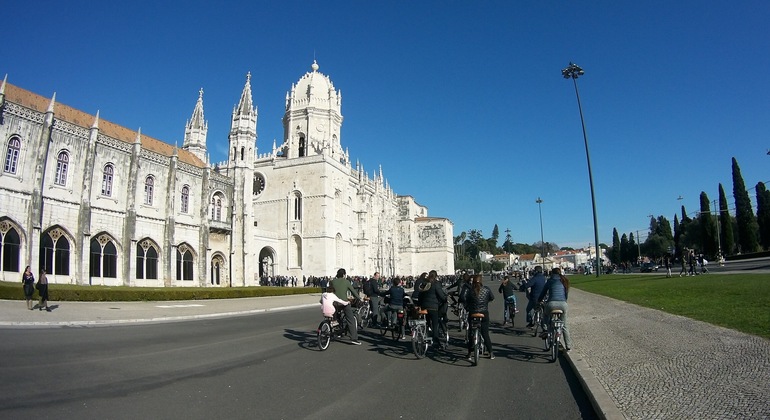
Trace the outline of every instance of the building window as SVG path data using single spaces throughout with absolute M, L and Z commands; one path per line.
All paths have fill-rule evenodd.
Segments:
M 2 255 L 2 271 L 17 272 L 19 271 L 20 259 L 20 237 L 16 229 L 7 222 L 0 223 L 0 234 L 2 237 L 2 241 L 0 241 L 0 255 Z
M 158 251 L 155 245 L 149 240 L 145 240 L 140 242 L 139 246 L 137 246 L 136 261 L 136 279 L 158 279 Z
M 147 176 L 145 180 L 145 187 L 144 189 L 145 193 L 145 197 L 144 204 L 149 206 L 153 206 L 153 200 L 154 178 L 151 176 Z
M 101 195 L 109 197 L 111 196 L 113 182 L 114 168 L 112 164 L 106 164 L 103 170 L 103 179 Z
M 296 221 L 302 220 L 302 198 L 298 192 L 295 192 L 294 195 L 293 205 L 294 209 L 294 220 L 298 220 Z
M 69 275 L 70 257 L 70 245 L 68 240 L 60 228 L 55 228 L 48 232 L 43 234 L 41 240 L 39 264 L 40 269 L 45 269 L 48 274 L 55 275 Z
M 20 150 L 20 141 L 18 137 L 13 137 L 9 140 L 8 144 L 6 157 L 4 171 L 7 173 L 15 174 L 17 170 L 18 159 Z
M 69 156 L 66 151 L 62 151 L 58 154 L 57 161 L 55 183 L 57 185 L 63 186 L 66 185 L 68 168 Z
M 184 213 L 188 213 L 189 209 L 189 187 L 186 185 L 182 187 L 181 194 L 181 212 Z
M 90 277 L 117 278 L 117 250 L 111 238 L 107 234 L 103 234 L 91 240 L 90 271 Z
M 224 198 L 220 193 L 216 193 L 212 198 L 211 205 L 211 219 L 215 221 L 222 221 L 222 210 Z
M 224 265 L 224 261 L 221 256 L 217 255 L 212 258 L 211 265 L 211 276 L 210 281 L 211 285 L 221 285 L 221 275 L 222 269 Z
M 187 245 L 182 245 L 177 248 L 176 257 L 176 280 L 184 280 L 193 281 L 193 256 L 191 251 Z

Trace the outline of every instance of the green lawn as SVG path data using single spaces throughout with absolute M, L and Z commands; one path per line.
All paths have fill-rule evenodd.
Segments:
M 691 277 L 681 277 L 666 278 L 664 274 L 616 274 L 599 276 L 569 276 L 571 286 L 585 291 L 602 295 L 642 306 L 656 309 L 763 337 L 770 338 L 770 274 L 710 274 Z

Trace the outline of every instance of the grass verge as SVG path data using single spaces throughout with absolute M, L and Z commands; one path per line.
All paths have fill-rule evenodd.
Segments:
M 598 277 L 590 276 L 570 276 L 570 285 L 579 289 L 639 305 L 695 319 L 770 339 L 770 274 L 712 274 L 689 277 L 681 277 L 666 278 L 664 274 L 617 274 Z

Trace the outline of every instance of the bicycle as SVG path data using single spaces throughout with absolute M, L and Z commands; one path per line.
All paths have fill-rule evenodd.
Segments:
M 509 296 L 509 298 L 504 301 L 504 325 L 510 322 L 512 328 L 514 325 L 514 319 L 516 312 L 516 302 L 514 296 Z
M 418 317 L 415 319 L 410 319 L 409 322 L 412 332 L 412 348 L 414 353 L 418 359 L 424 358 L 427 352 L 427 350 L 433 343 L 433 339 L 432 334 L 429 334 L 426 317 L 428 311 L 420 308 L 417 312 Z M 444 348 L 448 345 L 449 335 L 445 322 L 439 320 L 440 339 Z
M 538 328 L 542 329 L 543 311 L 543 304 L 539 304 L 535 307 L 532 318 L 533 327 L 533 337 L 537 337 Z
M 550 350 L 551 362 L 555 362 L 558 357 L 560 342 L 562 338 L 564 323 L 562 319 L 563 311 L 558 309 L 556 309 L 551 312 L 551 320 L 545 341 L 545 351 Z
M 471 354 L 473 365 L 477 366 L 481 352 L 482 354 L 486 346 L 481 331 L 481 323 L 485 315 L 481 313 L 474 313 L 470 315 L 470 325 L 471 339 L 473 343 L 473 349 Z
M 358 327 L 359 331 L 364 329 L 368 327 L 371 321 L 371 311 L 369 301 L 369 297 L 364 297 L 360 305 L 357 309 L 356 314 Z
M 396 324 L 391 324 L 389 315 L 387 321 L 382 323 L 380 327 L 380 332 L 382 336 L 386 335 L 389 330 L 391 333 L 391 338 L 397 341 L 401 339 L 405 336 L 405 311 L 403 308 L 396 311 Z
M 344 313 L 343 306 L 339 306 L 335 304 L 337 310 L 334 315 L 330 317 L 324 316 L 324 320 L 319 325 L 317 329 L 317 339 L 318 345 L 321 351 L 326 350 L 329 346 L 332 338 L 339 338 L 348 335 L 348 324 Z M 356 316 L 352 321 L 357 324 Z

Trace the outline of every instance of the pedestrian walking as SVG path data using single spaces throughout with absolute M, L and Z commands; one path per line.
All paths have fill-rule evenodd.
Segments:
M 25 270 L 22 276 L 22 280 L 23 288 L 25 296 L 27 303 L 27 307 L 30 311 L 34 308 L 33 299 L 35 283 L 34 275 L 32 274 L 30 266 L 26 266 Z
M 36 285 L 39 294 L 40 300 L 39 309 L 42 311 L 44 307 L 47 312 L 51 311 L 48 305 L 49 293 L 46 271 L 43 269 Z

